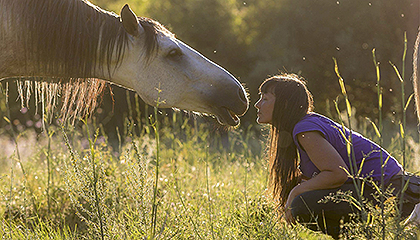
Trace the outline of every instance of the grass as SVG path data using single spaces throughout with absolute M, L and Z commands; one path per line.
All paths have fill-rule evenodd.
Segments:
M 229 132 L 229 149 L 223 149 L 221 136 L 209 126 L 184 117 L 182 113 L 175 113 L 178 120 L 174 123 L 170 117 L 161 119 L 162 124 L 159 130 L 159 143 L 153 132 L 144 130 L 139 136 L 127 130 L 119 153 L 114 149 L 92 124 L 85 123 L 80 130 L 48 126 L 49 134 L 38 135 L 38 141 L 31 141 L 35 133 L 28 130 L 17 135 L 17 148 L 32 153 L 21 158 L 26 171 L 22 173 L 16 153 L 2 158 L 0 201 L 1 236 L 8 239 L 168 239 L 259 239 L 263 238 L 278 239 L 328 239 L 328 237 L 308 231 L 300 226 L 290 227 L 278 219 L 275 207 L 265 194 L 267 174 L 261 139 L 251 127 L 248 131 L 239 129 Z M 158 145 L 160 149 L 159 174 L 156 173 L 156 149 Z M 23 149 L 23 143 L 28 144 L 25 140 L 32 142 Z M 150 124 L 144 128 L 154 126 Z
M 288 226 L 278 218 L 275 207 L 266 195 L 267 171 L 263 153 L 264 138 L 256 134 L 258 126 L 252 126 L 247 130 L 239 129 L 229 132 L 229 149 L 222 148 L 222 137 L 206 124 L 183 117 L 182 113 L 175 113 L 178 119 L 175 123 L 168 117 L 161 117 L 162 124 L 159 130 L 159 143 L 152 131 L 144 131 L 138 136 L 127 130 L 119 153 L 112 149 L 104 136 L 91 124 L 85 123 L 80 130 L 64 129 L 49 125 L 50 134 L 39 136 L 38 142 L 33 142 L 24 149 L 33 153 L 20 161 L 25 165 L 25 175 L 21 170 L 15 153 L 3 158 L 0 179 L 1 185 L 1 223 L 0 234 L 7 239 L 210 239 L 330 239 L 326 236 L 310 231 L 301 226 Z M 33 132 L 28 130 L 17 136 L 17 147 L 27 139 L 31 141 Z M 156 147 L 160 148 L 160 168 L 157 176 L 156 170 Z M 416 235 L 416 230 L 406 228 L 407 236 Z M 393 229 L 394 224 L 390 224 L 387 230 Z

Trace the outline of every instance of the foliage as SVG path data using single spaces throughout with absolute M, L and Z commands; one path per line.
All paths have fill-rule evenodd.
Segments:
M 336 1 L 246 0 L 132 0 L 128 1 L 116 0 L 91 0 L 95 4 L 105 9 L 119 13 L 124 4 L 128 3 L 138 15 L 152 18 L 164 24 L 182 40 L 209 58 L 225 68 L 247 86 L 253 104 L 257 99 L 257 87 L 268 76 L 283 71 L 299 73 L 306 78 L 315 100 L 317 112 L 327 114 L 334 111 L 332 100 L 336 98 L 339 91 L 334 74 L 332 57 L 336 57 L 341 66 L 341 71 L 349 91 L 349 97 L 359 116 L 375 119 L 378 112 L 376 101 L 376 79 L 372 72 L 374 68 L 371 57 L 372 49 L 376 49 L 377 59 L 381 66 L 381 71 L 383 91 L 384 125 L 399 121 L 402 111 L 399 99 L 399 85 L 389 60 L 400 67 L 404 32 L 407 32 L 408 46 L 405 79 L 409 79 L 412 71 L 411 66 L 414 40 L 417 32 L 419 1 L 413 0 L 399 0 L 377 1 L 358 0 L 352 1 Z M 129 101 L 126 100 L 126 90 L 110 85 L 114 95 L 105 90 L 102 106 L 97 117 L 113 140 L 117 137 L 115 127 L 122 129 L 129 110 L 128 101 L 135 102 L 134 93 L 127 93 Z M 39 122 L 40 116 L 36 116 L 34 103 L 21 114 L 14 83 L 10 83 L 10 96 L 11 120 L 22 126 L 32 127 Z M 247 114 L 240 119 L 245 126 L 255 122 L 255 109 L 251 107 Z M 407 111 L 407 128 L 415 128 L 417 122 L 411 105 Z M 407 95 L 412 92 L 411 84 L 406 84 Z M 140 102 L 141 110 L 145 112 L 144 103 Z M 3 121 L 0 126 L 8 126 Z
M 419 2 L 415 0 L 399 0 L 377 1 L 360 0 L 350 1 L 317 1 L 305 0 L 301 1 L 283 0 L 224 0 L 132 0 L 128 2 L 138 15 L 150 17 L 157 20 L 167 26 L 182 40 L 228 70 L 248 87 L 253 103 L 257 98 L 257 87 L 268 76 L 283 71 L 299 73 L 306 78 L 317 103 L 317 111 L 324 113 L 331 110 L 326 103 L 337 96 L 339 89 L 336 83 L 332 58 L 334 57 L 344 66 L 341 71 L 348 87 L 353 105 L 363 117 L 375 118 L 378 110 L 376 104 L 376 77 L 370 73 L 374 67 L 371 60 L 371 49 L 376 49 L 378 60 L 381 64 L 381 73 L 383 77 L 384 99 L 384 111 L 393 119 L 402 112 L 398 100 L 398 81 L 388 61 L 400 65 L 404 32 L 407 32 L 408 44 L 407 63 L 412 63 L 413 45 L 417 31 Z M 95 0 L 94 3 L 118 13 L 125 1 Z M 255 112 L 253 108 L 242 120 L 248 123 L 254 121 Z M 411 65 L 407 64 L 407 79 L 411 75 Z M 409 123 L 415 123 L 414 114 L 408 116 Z M 411 86 L 407 85 L 407 92 L 411 92 Z M 334 91 L 324 91 L 328 88 Z

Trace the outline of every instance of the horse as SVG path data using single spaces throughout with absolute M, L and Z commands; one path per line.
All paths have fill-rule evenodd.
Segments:
M 127 4 L 123 6 L 120 15 L 105 10 L 85 0 L 0 0 L 0 80 L 13 78 L 20 80 L 19 91 L 21 97 L 35 88 L 43 94 L 47 92 L 51 96 L 48 105 L 55 105 L 55 95 L 62 95 L 68 104 L 63 110 L 80 109 L 89 102 L 95 105 L 95 97 L 102 91 L 105 82 L 121 86 L 135 91 L 145 103 L 162 108 L 172 108 L 214 116 L 222 125 L 233 126 L 240 124 L 239 116 L 244 115 L 250 105 L 246 90 L 238 80 L 227 71 L 175 37 L 176 36 L 158 22 L 147 17 L 137 17 Z

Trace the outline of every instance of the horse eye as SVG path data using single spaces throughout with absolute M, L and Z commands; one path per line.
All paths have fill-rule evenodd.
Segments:
M 175 48 L 171 50 L 170 50 L 167 56 L 172 58 L 174 57 L 178 57 L 182 55 L 182 53 L 180 49 L 179 48 Z

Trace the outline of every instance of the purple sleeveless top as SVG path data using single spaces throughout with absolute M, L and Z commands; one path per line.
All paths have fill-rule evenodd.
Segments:
M 323 136 L 337 151 L 343 159 L 351 173 L 350 163 L 345 140 L 342 134 L 342 125 L 337 123 L 326 117 L 316 113 L 309 113 L 300 120 L 295 126 L 293 132 L 293 138 L 299 152 L 300 158 L 300 169 L 304 176 L 308 178 L 311 178 L 320 172 L 310 159 L 305 151 L 300 146 L 297 139 L 297 134 L 310 131 L 319 131 Z M 381 162 L 380 151 L 382 151 L 382 158 L 384 163 L 387 159 L 387 163 L 384 168 L 384 180 L 385 184 L 389 182 L 390 178 L 401 171 L 402 167 L 396 159 L 391 156 L 387 152 L 374 142 L 353 131 L 352 132 L 352 138 L 357 166 L 356 174 L 364 157 L 366 158 L 362 167 L 361 174 L 362 177 L 372 177 L 375 181 L 380 182 L 381 178 Z M 345 128 L 345 134 L 348 139 L 349 136 L 349 129 Z

